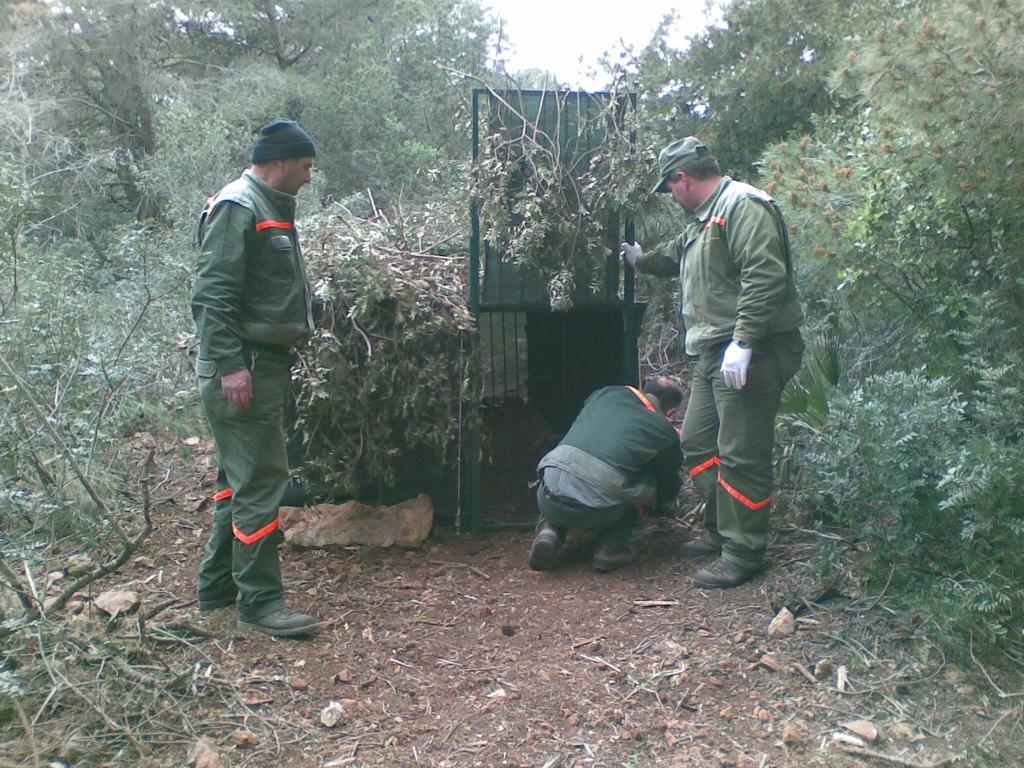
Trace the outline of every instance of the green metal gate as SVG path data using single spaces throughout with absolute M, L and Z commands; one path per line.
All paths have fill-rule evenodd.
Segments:
M 475 319 L 480 398 L 469 405 L 476 412 L 467 436 L 461 512 L 471 531 L 531 528 L 536 512 L 531 488 L 536 463 L 567 429 L 587 397 L 594 389 L 613 384 L 638 384 L 639 372 L 637 341 L 644 305 L 635 302 L 633 270 L 621 270 L 616 247 L 624 240 L 633 241 L 633 225 L 624 211 L 609 211 L 601 223 L 604 259 L 595 259 L 593 253 L 566 251 L 565 257 L 576 277 L 570 310 L 553 310 L 544 283 L 535 275 L 525 274 L 496 246 L 481 237 L 481 206 L 476 198 L 471 205 L 469 308 Z M 584 173 L 605 136 L 606 125 L 600 118 L 622 120 L 626 110 L 635 109 L 635 97 L 630 94 L 476 89 L 473 94 L 473 162 L 480 163 L 481 135 L 514 137 L 527 134 L 572 173 Z M 594 286 L 594 292 L 578 286 Z

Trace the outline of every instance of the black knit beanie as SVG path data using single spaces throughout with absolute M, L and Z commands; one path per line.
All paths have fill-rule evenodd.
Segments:
M 261 128 L 251 154 L 251 163 L 256 164 L 266 163 L 273 160 L 306 157 L 315 157 L 316 151 L 312 138 L 296 122 L 284 119 L 278 119 Z

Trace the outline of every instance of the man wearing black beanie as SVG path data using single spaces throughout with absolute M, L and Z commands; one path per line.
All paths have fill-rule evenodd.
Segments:
M 315 148 L 311 137 L 294 121 L 278 119 L 261 128 L 251 154 L 252 165 L 262 165 L 274 160 L 307 157 L 315 157 Z
M 237 605 L 239 627 L 281 637 L 305 636 L 315 631 L 316 618 L 285 606 L 278 552 L 280 539 L 278 507 L 290 477 L 285 449 L 284 418 L 294 350 L 313 334 L 311 296 L 295 224 L 295 196 L 309 180 L 316 151 L 311 137 L 294 121 L 278 119 L 261 128 L 252 151 L 250 168 L 209 200 L 200 218 L 199 234 L 201 253 L 192 296 L 192 310 L 200 345 L 197 372 L 204 409 L 216 442 L 219 467 L 212 533 L 200 566 L 198 594 L 200 612 Z

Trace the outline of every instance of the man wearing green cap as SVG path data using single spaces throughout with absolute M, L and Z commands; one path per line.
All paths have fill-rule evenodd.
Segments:
M 651 193 L 667 192 L 692 218 L 683 233 L 646 255 L 639 244 L 622 244 L 620 256 L 641 272 L 667 277 L 678 275 L 686 354 L 694 360 L 691 393 L 682 427 L 684 462 L 705 503 L 705 535 L 683 546 L 689 555 L 717 555 L 717 559 L 697 571 L 694 581 L 700 587 L 734 588 L 762 570 L 766 546 L 772 486 L 772 455 L 775 419 L 784 386 L 799 368 L 804 346 L 798 329 L 804 317 L 796 291 L 787 228 L 779 208 L 764 191 L 722 175 L 717 161 L 697 138 L 688 136 L 665 147 L 659 155 L 660 176 Z
M 208 201 L 199 221 L 201 254 L 191 303 L 199 340 L 198 378 L 204 409 L 216 442 L 219 466 L 213 528 L 200 568 L 198 591 L 200 612 L 236 605 L 240 627 L 284 638 L 313 633 L 316 619 L 285 606 L 277 546 L 280 541 L 278 506 L 289 479 L 283 424 L 294 348 L 308 339 L 313 331 L 310 291 L 294 222 L 296 195 L 309 180 L 316 151 L 310 136 L 291 120 L 276 120 L 261 129 L 252 151 L 250 168 Z

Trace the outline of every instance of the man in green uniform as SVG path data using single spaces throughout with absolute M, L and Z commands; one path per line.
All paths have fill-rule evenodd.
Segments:
M 261 129 L 251 155 L 251 167 L 209 200 L 200 220 L 201 255 L 191 302 L 200 345 L 197 371 L 204 408 L 216 442 L 219 467 L 213 530 L 200 567 L 198 595 L 201 612 L 237 604 L 239 627 L 288 638 L 314 632 L 315 618 L 285 606 L 278 552 L 280 539 L 278 506 L 289 479 L 283 423 L 294 347 L 306 341 L 313 332 L 310 291 L 294 221 L 297 192 L 309 181 L 316 149 L 309 135 L 294 121 L 276 120 Z
M 681 486 L 680 470 L 682 461 L 678 434 L 670 422 L 683 398 L 679 385 L 664 376 L 647 381 L 642 392 L 632 387 L 610 385 L 591 394 L 563 440 L 539 462 L 538 506 L 540 514 L 528 564 L 535 570 L 548 570 L 555 565 L 557 551 L 570 527 L 599 532 L 601 539 L 591 561 L 595 570 L 609 571 L 631 562 L 635 555 L 631 536 L 642 511 L 659 512 L 673 502 Z
M 687 555 L 718 555 L 717 559 L 697 571 L 694 584 L 703 587 L 735 587 L 763 569 L 771 498 L 774 425 L 783 387 L 799 368 L 804 346 L 798 329 L 804 317 L 796 291 L 786 225 L 778 207 L 765 192 L 722 175 L 717 161 L 697 138 L 688 137 L 668 145 L 659 155 L 660 178 L 651 193 L 667 192 L 693 219 L 677 238 L 646 255 L 639 244 L 622 244 L 621 258 L 642 272 L 668 277 L 678 275 L 687 355 L 695 361 L 690 398 L 682 427 L 684 462 L 705 503 L 705 535 L 683 547 Z

